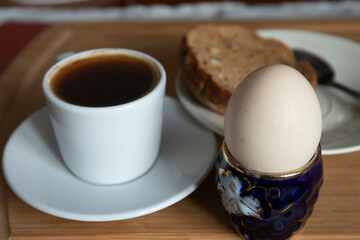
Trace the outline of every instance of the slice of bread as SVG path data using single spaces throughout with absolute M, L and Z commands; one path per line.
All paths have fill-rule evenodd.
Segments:
M 227 25 L 203 24 L 190 29 L 185 35 L 181 44 L 181 66 L 183 78 L 188 88 L 195 98 L 204 105 L 217 112 L 224 114 L 231 94 L 241 81 L 250 73 L 261 66 L 278 63 L 286 64 L 295 67 L 307 77 L 315 88 L 317 81 L 315 72 L 311 65 L 305 62 L 297 63 L 293 53 L 288 47 L 279 41 L 274 39 L 266 39 L 259 36 L 253 31 L 238 25 Z

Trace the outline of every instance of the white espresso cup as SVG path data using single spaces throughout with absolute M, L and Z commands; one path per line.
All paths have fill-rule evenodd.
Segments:
M 42 85 L 52 125 L 63 161 L 71 172 L 79 178 L 92 183 L 101 184 L 114 184 L 123 183 L 134 179 L 142 175 L 150 169 L 156 160 L 160 146 L 163 115 L 163 107 L 165 94 L 166 76 L 163 66 L 154 58 L 146 54 L 137 51 L 126 49 L 95 49 L 75 54 L 60 61 L 48 70 L 44 77 Z M 76 85 L 77 78 L 74 72 L 81 68 L 88 69 L 90 75 L 94 75 L 91 71 L 96 68 L 90 65 L 97 61 L 115 61 L 135 62 L 135 68 L 119 67 L 107 69 L 107 73 L 112 74 L 112 70 L 118 74 L 124 69 L 131 73 L 129 76 L 119 77 L 118 81 L 133 81 L 125 78 L 134 78 L 131 74 L 137 71 L 136 64 L 144 65 L 151 73 L 151 83 L 146 91 L 142 90 L 131 99 L 124 102 L 104 106 L 95 102 L 101 99 L 101 94 L 90 94 L 95 105 L 88 106 L 85 99 L 85 104 L 80 103 L 63 93 L 59 89 L 61 84 L 70 86 L 70 92 L 77 88 L 71 86 L 73 80 L 73 85 L 88 86 L 87 82 Z M 104 90 L 109 91 L 116 89 L 125 89 L 125 93 L 133 91 L 133 89 L 128 90 L 124 87 L 115 87 L 109 84 L 109 88 Z M 105 74 L 98 79 L 103 85 L 108 83 L 104 80 L 108 77 Z M 81 91 L 77 94 L 72 93 L 76 98 L 84 95 Z M 104 63 L 107 68 L 112 64 Z M 139 85 L 133 84 L 136 90 Z M 137 81 L 142 81 L 139 76 Z M 121 93 L 114 96 L 121 96 Z

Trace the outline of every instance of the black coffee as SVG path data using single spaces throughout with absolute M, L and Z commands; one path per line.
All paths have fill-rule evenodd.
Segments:
M 114 56 L 96 57 L 87 59 L 79 60 L 63 68 L 55 77 L 52 81 L 52 89 L 55 95 L 67 102 L 72 104 L 89 107 L 102 107 L 118 105 L 132 101 L 141 97 L 147 93 L 155 86 L 157 81 L 151 68 L 148 63 L 130 56 Z

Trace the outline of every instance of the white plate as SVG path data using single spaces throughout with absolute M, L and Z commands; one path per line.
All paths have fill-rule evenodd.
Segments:
M 322 57 L 334 68 L 336 81 L 356 90 L 360 92 L 360 44 L 343 38 L 321 33 L 307 31 L 291 30 L 262 30 L 257 32 L 262 36 L 274 38 L 282 41 L 291 48 L 303 49 L 313 53 Z M 360 150 L 360 101 L 332 87 L 320 85 L 316 91 L 322 109 L 323 121 L 323 129 L 321 141 L 323 155 L 345 153 Z M 223 135 L 223 116 L 204 107 L 197 102 L 190 94 L 182 82 L 179 73 L 176 80 L 176 88 L 179 99 L 189 113 L 200 122 L 218 134 Z
M 166 97 L 162 142 L 160 153 L 155 165 L 143 176 L 133 181 L 124 184 L 105 186 L 90 184 L 77 178 L 70 173 L 62 162 L 54 137 L 46 108 L 42 109 L 27 118 L 14 132 L 8 141 L 4 151 L 3 162 L 3 168 L 6 181 L 14 192 L 24 201 L 35 208 L 52 215 L 69 219 L 85 221 L 106 221 L 126 219 L 145 215 L 165 208 L 181 200 L 194 191 L 207 175 L 213 165 L 216 156 L 216 140 L 213 133 L 196 122 L 187 114 L 176 100 Z

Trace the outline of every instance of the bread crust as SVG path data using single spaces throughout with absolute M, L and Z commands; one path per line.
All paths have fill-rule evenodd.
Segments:
M 315 71 L 309 63 L 305 62 L 296 63 L 293 52 L 286 45 L 275 39 L 266 39 L 259 36 L 253 31 L 240 26 L 231 24 L 227 25 L 203 24 L 190 29 L 183 37 L 180 48 L 181 52 L 180 56 L 181 70 L 184 82 L 194 97 L 203 105 L 221 114 L 225 113 L 227 104 L 233 92 L 237 86 L 249 73 L 262 66 L 270 64 L 280 63 L 288 65 L 296 68 L 307 77 L 314 88 L 318 85 Z

